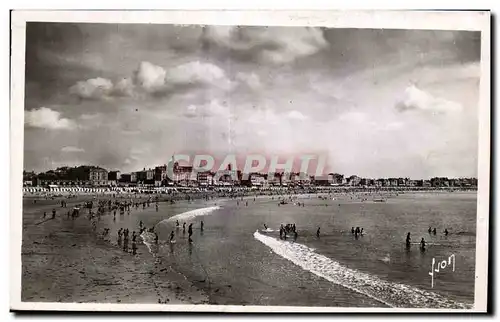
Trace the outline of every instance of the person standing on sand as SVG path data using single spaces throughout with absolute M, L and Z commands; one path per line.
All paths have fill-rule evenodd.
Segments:
M 193 232 L 192 227 L 193 224 L 191 223 L 188 228 L 188 235 L 189 237 L 188 241 L 191 242 L 192 242 L 192 241 L 191 237 Z
M 123 250 L 126 252 L 128 252 L 128 237 L 126 236 L 124 236 L 123 245 Z
M 43 215 L 43 219 L 47 218 L 46 217 L 46 212 L 44 212 Z
M 423 252 L 425 252 L 425 243 L 426 245 L 424 238 L 422 237 L 420 244 L 420 250 Z
M 202 232 L 204 228 L 204 223 L 205 222 L 201 221 L 201 227 L 200 228 Z
M 173 240 L 175 235 L 174 232 L 175 231 L 171 231 L 169 242 L 170 241 L 171 244 Z
M 56 215 L 56 211 L 54 208 L 52 211 L 52 219 L 54 219 Z
M 437 231 L 436 232 L 436 228 L 433 229 L 433 234 L 436 235 Z
M 444 233 L 446 237 L 449 233 L 447 229 L 445 228 Z
M 431 226 L 429 226 L 428 231 L 429 234 L 431 234 L 432 230 Z
M 185 228 L 186 224 L 184 221 L 183 226 L 183 234 L 185 234 Z
M 128 247 L 129 235 L 129 231 L 127 227 L 124 231 L 123 236 L 124 234 L 124 250 L 128 251 Z
M 135 231 L 133 231 L 132 236 L 132 252 L 134 256 L 136 253 L 137 247 L 136 243 L 136 239 L 137 235 L 136 235 Z
M 316 234 L 317 238 L 321 237 L 320 236 L 320 227 L 318 227 Z

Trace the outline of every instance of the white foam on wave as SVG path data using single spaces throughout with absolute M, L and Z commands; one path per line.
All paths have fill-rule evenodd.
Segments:
M 402 308 L 444 308 L 467 309 L 473 308 L 471 304 L 460 303 L 446 298 L 436 293 L 425 291 L 412 286 L 385 281 L 375 276 L 342 266 L 341 264 L 327 257 L 314 252 L 313 249 L 301 244 L 288 242 L 264 235 L 256 231 L 253 236 L 261 242 L 272 249 L 277 254 L 304 269 L 331 282 L 367 296 L 391 307 Z
M 177 220 L 182 221 L 186 221 L 196 218 L 194 217 L 204 216 L 209 214 L 216 210 L 220 209 L 220 206 L 213 206 L 209 207 L 203 208 L 189 211 L 173 216 L 160 222 L 160 223 L 165 222 L 174 222 Z
M 150 253 L 152 253 L 152 247 L 155 241 L 155 234 L 145 231 L 140 235 L 143 241 L 143 242 L 147 247 Z
M 389 263 L 390 261 L 390 256 L 388 253 L 385 257 L 378 259 L 381 261 L 385 263 Z

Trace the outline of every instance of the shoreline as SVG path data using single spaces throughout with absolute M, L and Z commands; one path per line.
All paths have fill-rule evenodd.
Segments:
M 114 190 L 107 188 L 95 188 L 99 190 L 93 192 L 75 191 L 67 191 L 55 192 L 51 191 L 23 192 L 23 199 L 36 198 L 51 198 L 98 197 L 137 198 L 141 200 L 146 200 L 153 196 L 161 201 L 177 201 L 208 198 L 215 199 L 223 198 L 232 199 L 241 197 L 264 196 L 268 196 L 316 194 L 357 193 L 363 194 L 408 193 L 441 193 L 464 192 L 478 192 L 477 187 L 466 188 L 460 187 L 432 188 L 424 187 L 392 187 L 372 188 L 350 187 L 319 187 L 299 189 L 285 188 L 254 189 L 248 188 L 235 187 L 221 189 L 201 190 L 198 188 L 186 188 L 179 190 L 175 188 L 169 188 L 172 190 L 150 190 L 146 189 L 122 190 Z

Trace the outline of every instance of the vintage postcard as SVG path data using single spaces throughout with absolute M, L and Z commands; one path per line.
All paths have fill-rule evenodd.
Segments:
M 483 312 L 487 311 L 490 148 L 490 12 L 333 11 L 311 12 L 267 11 L 14 11 L 12 15 L 11 188 L 11 310 L 32 310 L 291 312 Z

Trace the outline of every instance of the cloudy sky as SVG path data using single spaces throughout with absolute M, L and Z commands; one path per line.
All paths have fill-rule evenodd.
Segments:
M 174 152 L 206 152 L 218 155 L 256 153 L 290 155 L 313 153 L 327 155 L 328 171 L 371 177 L 406 176 L 421 178 L 436 176 L 476 176 L 477 170 L 480 34 L 476 32 L 400 30 L 334 29 L 290 27 L 240 27 L 119 24 L 67 24 L 29 23 L 27 27 L 24 169 L 41 171 L 64 165 L 93 164 L 107 168 L 131 171 L 166 163 Z

